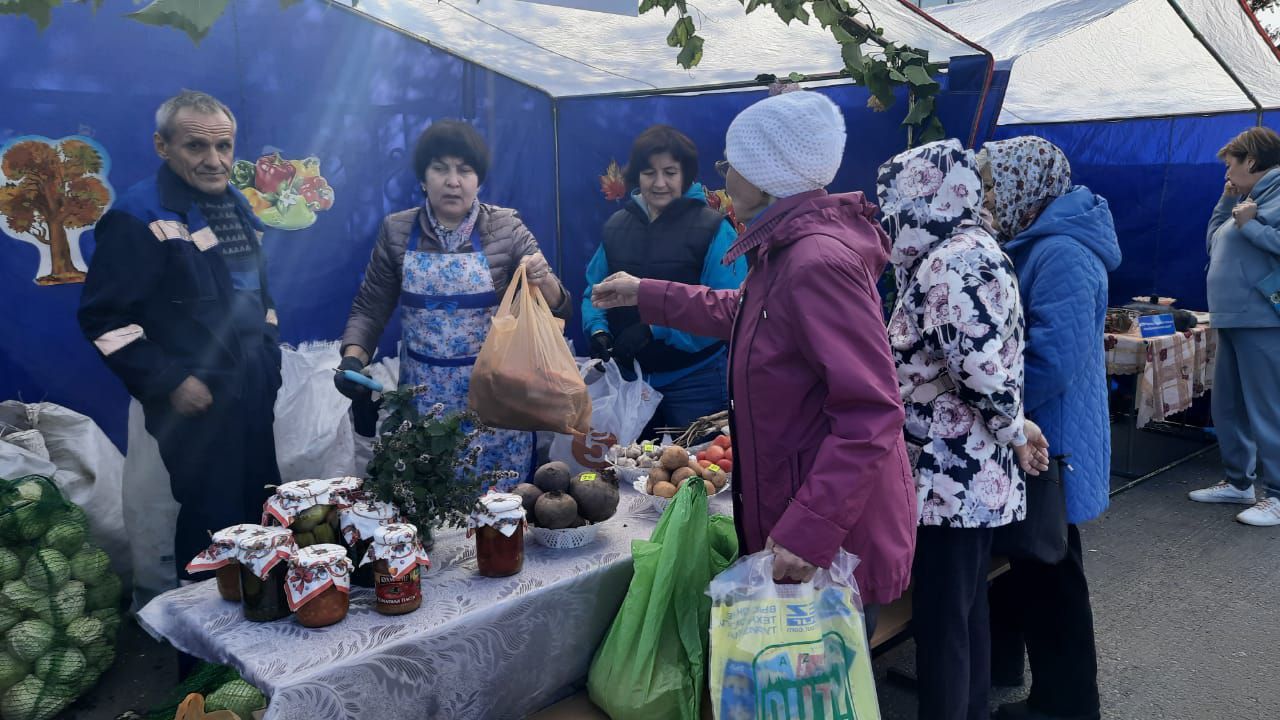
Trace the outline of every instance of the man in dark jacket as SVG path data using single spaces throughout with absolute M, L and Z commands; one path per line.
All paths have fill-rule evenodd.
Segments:
M 95 227 L 96 248 L 86 280 L 78 316 L 82 331 L 144 409 L 147 429 L 156 438 L 179 510 L 175 539 L 175 559 L 179 578 L 186 579 L 185 563 L 208 544 L 208 533 L 233 524 L 259 521 L 267 485 L 280 483 L 273 438 L 273 401 L 280 384 L 277 318 L 266 284 L 265 260 L 260 242 L 262 228 L 242 195 L 228 183 L 234 156 L 235 118 L 224 104 L 204 93 L 185 91 L 164 103 L 156 113 L 155 148 L 164 162 L 155 175 L 132 187 Z

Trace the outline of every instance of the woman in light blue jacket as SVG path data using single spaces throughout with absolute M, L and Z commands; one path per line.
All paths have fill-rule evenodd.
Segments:
M 1253 506 L 1236 516 L 1241 523 L 1257 526 L 1280 526 L 1280 294 L 1280 177 L 1280 135 L 1268 128 L 1256 127 L 1241 133 L 1218 152 L 1226 167 L 1226 187 L 1208 225 L 1207 248 L 1210 259 L 1207 280 L 1207 293 L 1212 326 L 1218 330 L 1219 343 L 1212 396 L 1212 410 L 1225 471 L 1225 481 L 1189 494 L 1197 502 L 1246 504 Z M 1254 484 L 1260 475 L 1265 497 L 1257 500 Z
M 1031 665 L 1033 684 L 1027 701 L 1001 706 L 996 718 L 1061 718 L 1096 720 L 1100 714 L 1092 614 L 1078 525 L 1099 516 L 1107 507 L 1110 469 L 1110 430 L 1107 381 L 1102 340 L 1108 297 L 1108 273 L 1119 267 L 1121 255 L 1108 202 L 1082 186 L 1072 186 L 1069 162 L 1061 150 L 1046 140 L 1031 136 L 987 143 L 981 155 L 986 199 L 1001 245 L 1015 266 L 1026 319 L 1024 412 L 1042 429 L 1059 466 L 1066 498 L 1068 550 L 1060 562 L 1047 563 L 1027 558 L 1012 558 L 1010 571 L 992 586 L 992 678 L 996 685 L 1021 685 L 1024 643 Z

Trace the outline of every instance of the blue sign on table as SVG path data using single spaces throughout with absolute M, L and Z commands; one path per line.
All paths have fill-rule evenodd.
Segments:
M 1172 314 L 1160 314 L 1158 315 L 1148 315 L 1139 317 L 1139 324 L 1142 338 L 1148 338 L 1171 335 L 1176 332 L 1174 320 Z

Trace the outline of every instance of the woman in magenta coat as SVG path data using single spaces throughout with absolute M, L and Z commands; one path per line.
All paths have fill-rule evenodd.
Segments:
M 774 579 L 808 580 L 818 567 L 828 567 L 841 546 L 862 560 L 854 573 L 865 605 L 873 606 L 897 599 L 907 587 L 915 539 L 916 498 L 903 437 L 903 411 L 875 282 L 887 263 L 891 242 L 875 220 L 877 209 L 859 192 L 831 195 L 823 189 L 834 177 L 843 153 L 846 132 L 840 110 L 823 95 L 802 90 L 766 99 L 744 110 L 728 128 L 725 160 L 718 164 L 740 218 L 753 218 L 724 261 L 746 256 L 750 270 L 741 290 L 718 290 L 616 274 L 594 288 L 593 299 L 602 308 L 637 304 L 644 321 L 730 341 L 731 423 L 735 441 L 734 511 L 743 554 L 774 549 Z

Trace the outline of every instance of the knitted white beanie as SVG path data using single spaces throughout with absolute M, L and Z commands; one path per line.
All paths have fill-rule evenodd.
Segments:
M 846 140 L 845 123 L 840 109 L 824 95 L 813 91 L 796 91 L 764 99 L 743 110 L 731 123 L 726 136 L 726 160 L 744 179 L 775 198 L 782 198 L 825 187 L 833 180 L 841 164 Z

